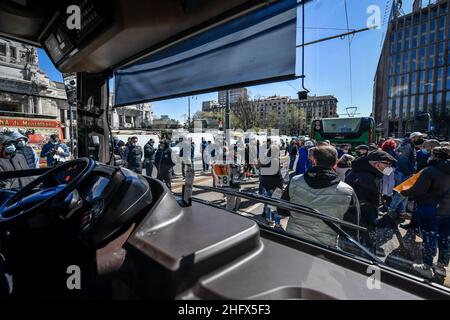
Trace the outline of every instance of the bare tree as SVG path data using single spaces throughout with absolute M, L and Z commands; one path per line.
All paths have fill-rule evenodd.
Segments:
M 257 103 L 255 101 L 247 100 L 241 98 L 231 106 L 232 114 L 233 115 L 232 120 L 233 126 L 241 129 L 245 131 L 254 127 L 256 122 L 256 107 Z
M 306 124 L 306 119 L 304 110 L 299 108 L 296 106 L 290 106 L 288 110 L 288 114 L 286 120 L 287 126 L 287 130 L 289 132 L 285 132 L 289 135 L 300 135 L 301 132 L 303 128 Z

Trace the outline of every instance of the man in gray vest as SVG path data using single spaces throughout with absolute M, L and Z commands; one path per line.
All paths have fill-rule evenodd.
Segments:
M 346 213 L 350 210 L 354 193 L 352 187 L 338 179 L 337 175 L 333 168 L 337 161 L 337 152 L 335 148 L 328 145 L 312 148 L 311 153 L 312 168 L 308 170 L 305 174 L 298 175 L 293 177 L 289 185 L 284 192 L 282 199 L 304 206 L 318 210 L 320 213 L 343 220 Z M 337 245 L 337 234 L 326 224 L 321 219 L 279 209 L 278 212 L 282 215 L 290 215 L 288 222 L 286 231 L 301 238 L 335 248 Z

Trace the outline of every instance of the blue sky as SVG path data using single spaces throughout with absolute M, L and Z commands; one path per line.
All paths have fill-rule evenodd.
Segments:
M 356 35 L 352 38 L 351 53 L 352 51 L 353 104 L 361 115 L 369 115 L 372 109 L 373 87 L 373 81 L 387 24 L 387 17 L 384 18 L 387 3 L 391 4 L 393 0 L 347 0 L 349 23 L 349 29 L 360 29 L 366 27 L 366 22 L 369 17 L 366 9 L 372 5 L 379 6 L 381 13 L 381 23 L 385 22 L 381 29 L 373 29 Z M 309 46 L 305 48 L 305 85 L 312 95 L 335 95 L 338 100 L 338 113 L 345 114 L 345 108 L 351 106 L 348 41 L 347 38 L 332 40 Z M 345 32 L 346 24 L 344 0 L 315 0 L 306 6 L 305 37 L 307 42 Z M 296 93 L 300 88 L 300 80 L 298 80 L 249 87 L 252 98 L 257 95 L 264 97 L 276 95 L 296 97 Z M 165 114 L 182 122 L 187 115 L 188 97 L 153 102 L 153 110 L 156 116 Z M 53 66 L 50 60 L 42 50 L 38 50 L 40 67 L 49 75 L 52 80 L 62 81 L 62 76 Z M 217 100 L 217 92 L 194 96 L 191 101 L 191 115 L 200 110 L 202 101 L 211 100 Z M 297 48 L 297 60 L 296 71 L 297 75 L 301 75 L 301 50 Z M 297 35 L 297 45 L 301 39 L 301 12 L 299 7 Z M 403 8 L 406 13 L 410 12 L 413 0 L 404 0 Z

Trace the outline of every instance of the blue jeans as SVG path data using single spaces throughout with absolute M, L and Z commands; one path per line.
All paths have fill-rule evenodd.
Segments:
M 405 212 L 408 200 L 408 198 L 403 196 L 400 193 L 396 192 L 391 202 L 390 206 L 390 210 L 393 211 L 399 210 L 401 212 Z M 395 176 L 394 174 L 395 180 L 395 184 L 396 186 L 402 183 L 411 177 L 410 175 L 406 175 L 399 171 L 395 171 Z
M 264 187 L 263 189 L 262 183 L 262 179 L 263 179 L 261 174 L 261 170 L 259 170 L 259 177 L 258 175 L 259 181 L 258 194 L 261 195 L 263 195 Z
M 264 204 L 263 214 L 267 222 L 274 221 L 279 225 L 280 217 L 276 211 L 272 211 L 268 204 Z M 273 193 L 276 190 L 266 190 L 264 187 L 263 189 L 263 195 L 269 197 L 271 197 Z
M 146 163 L 146 175 L 149 177 L 153 176 L 152 175 L 153 168 L 154 164 L 153 166 L 153 161 L 151 161 L 147 160 Z
M 433 266 L 433 259 L 436 254 L 436 249 L 439 248 L 439 252 L 438 261 L 448 267 L 450 260 L 450 217 L 437 216 L 437 210 L 435 206 L 425 205 L 418 205 L 416 208 L 416 212 L 419 216 L 423 239 L 423 263 L 429 266 Z
M 294 155 L 290 155 L 289 170 L 292 170 L 295 162 L 296 156 Z

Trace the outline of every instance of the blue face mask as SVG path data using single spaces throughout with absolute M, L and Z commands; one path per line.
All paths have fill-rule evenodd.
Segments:
M 7 154 L 11 154 L 15 152 L 16 150 L 16 149 L 15 145 L 8 145 L 7 147 L 6 145 L 5 151 Z
M 425 154 L 429 154 L 430 153 L 429 150 L 425 149 L 422 149 L 422 152 Z
M 17 143 L 17 147 L 20 148 L 22 148 L 26 146 L 26 142 L 24 141 L 20 141 Z

